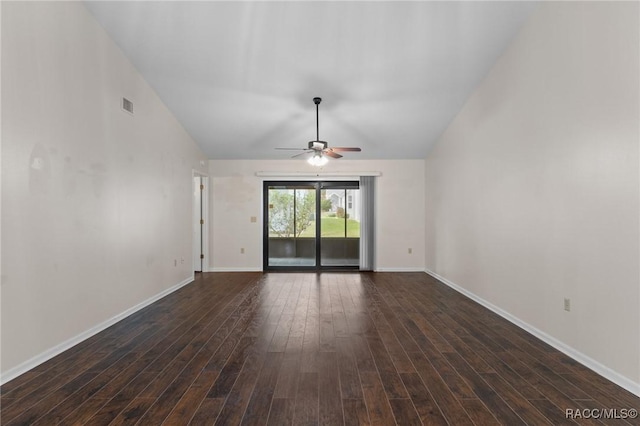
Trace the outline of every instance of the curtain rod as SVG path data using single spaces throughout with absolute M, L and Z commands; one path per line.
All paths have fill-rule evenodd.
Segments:
M 337 172 L 289 172 L 267 171 L 258 171 L 254 174 L 258 177 L 348 177 L 371 176 L 378 177 L 382 175 L 382 173 L 378 171 L 365 171 L 343 172 L 335 171 Z

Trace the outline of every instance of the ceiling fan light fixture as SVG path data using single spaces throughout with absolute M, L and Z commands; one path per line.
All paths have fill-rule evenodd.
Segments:
M 323 152 L 316 152 L 314 155 L 307 160 L 309 164 L 319 167 L 324 166 L 328 161 L 327 157 L 326 157 L 321 153 Z

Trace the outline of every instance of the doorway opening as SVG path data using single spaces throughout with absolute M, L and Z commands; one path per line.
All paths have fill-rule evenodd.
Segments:
M 324 181 L 320 182 L 294 181 L 264 181 L 264 197 L 263 264 L 264 270 L 359 270 L 360 252 L 360 198 L 358 181 Z

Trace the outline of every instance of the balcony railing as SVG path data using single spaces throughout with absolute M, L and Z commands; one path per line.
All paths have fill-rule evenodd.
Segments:
M 323 265 L 350 265 L 357 266 L 359 261 L 360 238 L 354 237 L 323 237 L 321 240 L 321 260 Z M 316 239 L 312 237 L 269 237 L 269 257 L 272 259 L 293 259 L 297 258 L 306 259 L 315 259 Z

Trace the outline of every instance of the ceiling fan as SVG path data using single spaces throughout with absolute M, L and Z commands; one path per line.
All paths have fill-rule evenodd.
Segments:
M 319 140 L 319 128 L 318 107 L 322 100 L 319 96 L 312 99 L 316 106 L 316 126 L 317 136 L 315 141 L 308 141 L 308 148 L 275 148 L 279 150 L 287 150 L 304 151 L 291 157 L 292 158 L 298 157 L 306 154 L 313 153 L 313 154 L 308 160 L 309 163 L 316 166 L 322 166 L 328 162 L 327 156 L 337 159 L 343 157 L 337 152 L 360 152 L 362 148 L 356 147 L 329 147 L 327 142 Z

